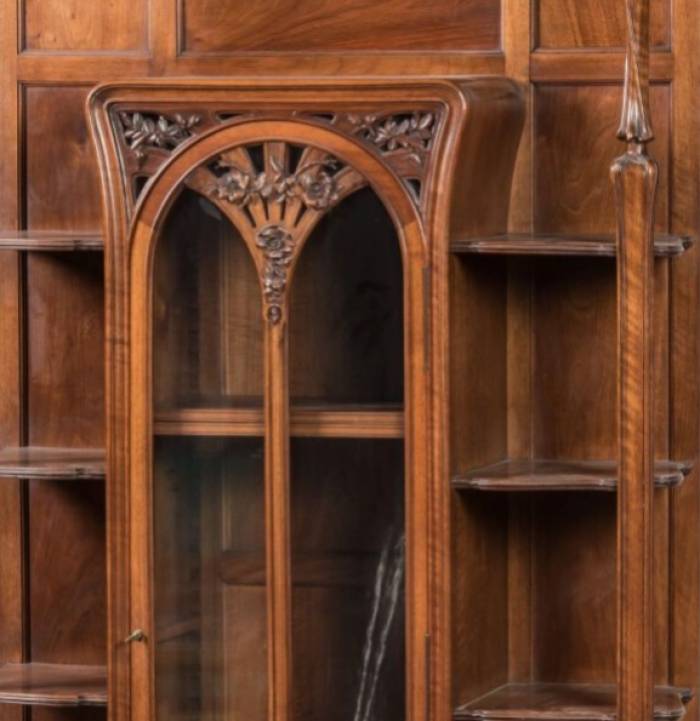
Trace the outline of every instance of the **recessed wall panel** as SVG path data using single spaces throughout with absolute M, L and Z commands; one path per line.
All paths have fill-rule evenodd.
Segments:
M 273 52 L 292 51 L 303 52 L 326 51 L 408 51 L 497 49 L 500 37 L 500 0 L 487 0 L 416 2 L 412 0 L 387 0 L 380 4 L 357 0 L 274 0 L 264 3 L 235 0 L 181 0 L 181 26 L 182 50 L 193 53 L 231 53 L 255 51 Z
M 25 50 L 40 51 L 126 51 L 143 49 L 146 43 L 146 6 L 143 0 L 61 0 L 57 1 L 35 0 L 24 0 L 21 7 L 23 23 L 23 46 Z
M 624 152 L 625 146 L 616 137 L 620 114 L 622 87 L 617 85 L 539 85 L 535 91 L 535 111 L 534 165 L 535 199 L 534 215 L 536 231 L 545 232 L 592 233 L 612 232 L 615 227 L 614 200 L 609 174 L 611 161 Z M 652 120 L 656 139 L 650 144 L 650 153 L 659 163 L 659 185 L 657 194 L 656 223 L 658 229 L 666 228 L 668 211 L 668 173 L 670 130 L 670 86 L 654 85 L 651 92 Z
M 624 47 L 626 41 L 625 0 L 539 0 L 535 18 L 538 47 L 550 49 L 596 48 Z M 651 44 L 656 47 L 670 46 L 670 0 L 652 0 L 650 4 L 651 20 Z

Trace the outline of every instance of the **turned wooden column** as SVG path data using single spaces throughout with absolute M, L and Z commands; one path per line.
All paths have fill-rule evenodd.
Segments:
M 647 154 L 646 146 L 653 136 L 649 116 L 649 0 L 626 0 L 628 35 L 623 107 L 618 137 L 627 143 L 627 151 L 612 163 L 611 174 L 615 192 L 618 254 L 617 276 L 618 330 L 618 457 L 619 463 L 618 530 L 618 715 L 620 721 L 650 721 L 653 716 L 653 475 L 653 230 L 654 202 L 657 183 L 657 165 Z

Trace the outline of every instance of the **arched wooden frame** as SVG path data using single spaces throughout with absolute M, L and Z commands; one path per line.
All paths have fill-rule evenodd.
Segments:
M 253 120 L 213 130 L 193 140 L 165 164 L 144 190 L 136 209 L 129 238 L 130 396 L 130 502 L 133 518 L 152 519 L 153 418 L 152 389 L 152 286 L 154 250 L 165 218 L 186 181 L 196 169 L 220 154 L 244 145 L 279 142 L 313 147 L 338 159 L 375 191 L 394 221 L 401 249 L 404 278 L 404 426 L 407 558 L 406 611 L 412 623 L 406 634 L 407 658 L 406 678 L 408 718 L 414 721 L 423 720 L 426 710 L 420 682 L 426 672 L 425 639 L 428 632 L 427 584 L 428 556 L 425 510 L 428 498 L 429 428 L 426 302 L 429 253 L 418 211 L 401 181 L 382 161 L 354 140 L 307 121 L 285 120 Z M 264 322 L 265 436 L 265 497 L 268 618 L 268 680 L 270 721 L 289 721 L 291 686 L 291 594 L 289 544 L 289 404 L 287 369 L 287 320 L 284 314 L 277 323 Z M 145 630 L 146 643 L 131 644 L 132 718 L 143 721 L 155 718 L 155 685 L 152 640 L 154 628 L 152 586 L 153 550 L 149 522 L 130 526 L 131 568 L 131 627 Z M 304 232 L 296 258 L 314 225 Z M 261 260 L 253 253 L 257 268 Z M 246 243 L 251 250 L 249 233 Z

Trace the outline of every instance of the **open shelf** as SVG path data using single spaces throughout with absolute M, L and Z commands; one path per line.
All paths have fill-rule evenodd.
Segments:
M 103 236 L 97 231 L 72 231 L 26 230 L 0 230 L 0 250 L 64 252 L 79 251 L 102 251 L 104 247 Z
M 500 687 L 455 710 L 453 717 L 455 721 L 479 721 L 487 719 L 520 721 L 534 719 L 546 721 L 611 721 L 617 717 L 616 700 L 616 686 L 611 684 L 520 683 L 511 683 Z M 654 719 L 679 720 L 685 712 L 685 705 L 692 697 L 690 690 L 668 687 L 656 687 L 654 697 Z
M 307 406 L 292 407 L 290 415 L 291 434 L 296 437 L 341 438 L 403 438 L 403 409 L 397 405 L 376 406 L 350 405 Z M 153 431 L 158 435 L 171 436 L 235 436 L 250 437 L 261 436 L 264 432 L 263 410 L 259 408 L 184 408 L 156 412 Z
M 459 489 L 471 489 L 487 491 L 546 491 L 551 490 L 574 491 L 614 491 L 617 486 L 616 463 L 612 461 L 564 461 L 542 460 L 506 460 L 471 471 L 452 480 L 453 487 Z M 679 485 L 691 470 L 693 463 L 669 461 L 655 462 L 655 486 L 665 488 L 671 488 Z
M 103 449 L 80 449 L 53 447 L 25 446 L 27 447 L 7 447 L 0 450 L 0 477 L 48 479 L 57 480 L 103 479 L 105 475 L 105 453 Z
M 61 664 L 32 663 L 20 664 L 9 663 L 0 666 L 0 703 L 52 706 L 105 706 L 107 702 L 107 672 L 105 666 L 65 665 Z
M 586 256 L 612 257 L 616 255 L 616 238 L 611 235 L 580 236 L 549 234 L 504 234 L 489 237 L 457 239 L 451 242 L 450 248 L 453 253 L 465 253 L 503 255 Z M 654 239 L 655 255 L 659 257 L 670 257 L 680 255 L 692 245 L 692 239 L 686 236 L 664 235 L 656 235 Z

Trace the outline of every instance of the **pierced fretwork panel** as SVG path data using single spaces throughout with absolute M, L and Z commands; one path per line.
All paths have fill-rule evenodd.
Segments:
M 430 157 L 439 123 L 438 113 L 427 111 L 406 112 L 322 113 L 316 113 L 309 116 L 318 121 L 330 124 L 338 131 L 350 136 L 358 138 L 381 154 L 382 158 L 402 179 L 414 200 L 420 205 L 422 198 L 421 193 L 424 180 L 427 174 Z
M 358 139 L 381 156 L 383 161 L 402 179 L 409 193 L 419 207 L 422 203 L 422 189 L 429 169 L 431 153 L 440 123 L 439 112 L 429 109 L 390 111 L 383 109 L 365 109 L 355 112 L 305 112 L 288 109 L 263 114 L 250 109 L 211 107 L 201 106 L 168 110 L 118 109 L 112 112 L 112 121 L 123 165 L 128 202 L 133 206 L 148 180 L 179 147 L 194 137 L 214 128 L 265 116 L 289 118 L 294 117 L 330 126 L 340 134 Z M 298 172 L 302 184 L 312 176 L 307 173 Z M 272 168 L 267 171 L 267 179 L 275 172 Z M 228 179 L 233 181 L 234 168 Z M 315 186 L 313 192 L 321 190 Z

